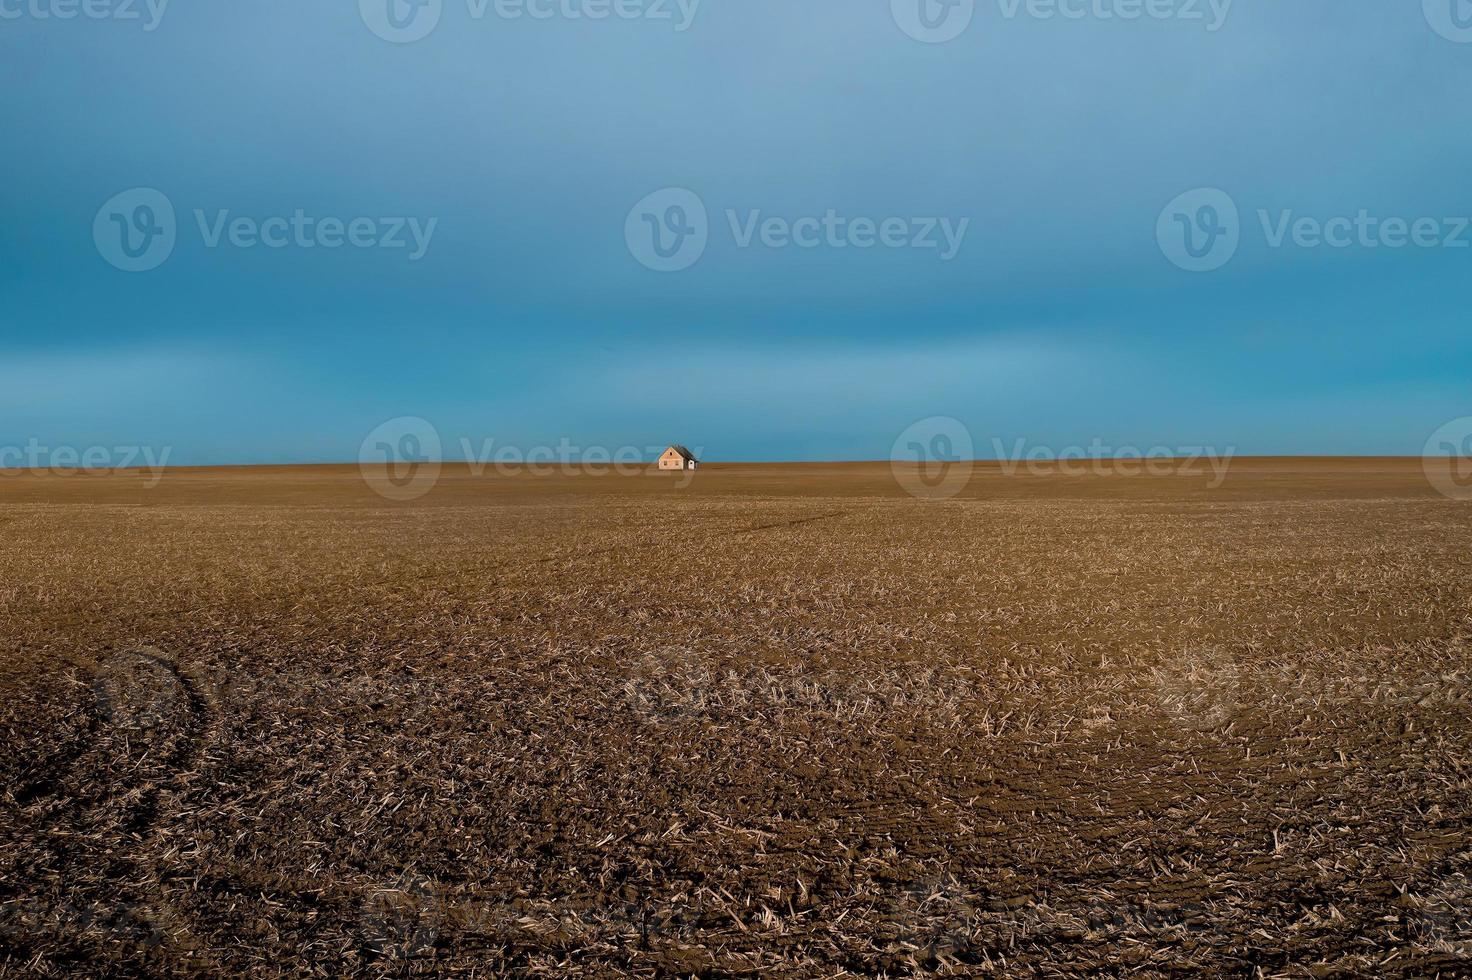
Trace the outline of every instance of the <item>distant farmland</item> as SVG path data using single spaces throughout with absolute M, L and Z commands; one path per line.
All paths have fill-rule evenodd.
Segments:
M 5 575 L 0 576 L 0 975 L 460 974 L 564 977 L 1042 975 L 1436 976 L 1472 976 L 1472 650 L 1472 510 L 1433 491 L 1415 460 L 1237 460 L 1219 488 L 1202 475 L 1077 477 L 980 469 L 956 499 L 929 503 L 904 494 L 885 465 L 707 466 L 680 488 L 669 475 L 481 476 L 447 469 L 432 493 L 408 506 L 383 501 L 349 468 L 179 470 L 149 489 L 128 475 L 0 478 Z

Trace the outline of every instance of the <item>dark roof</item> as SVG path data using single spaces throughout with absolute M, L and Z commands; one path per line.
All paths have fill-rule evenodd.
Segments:
M 686 460 L 698 462 L 694 454 L 687 448 L 680 444 L 673 444 L 668 448 L 674 450 Z

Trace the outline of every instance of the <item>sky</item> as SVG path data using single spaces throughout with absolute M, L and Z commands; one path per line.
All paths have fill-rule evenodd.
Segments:
M 260 0 L 232 4 L 121 0 L 0 0 L 0 196 L 0 446 L 169 447 L 173 464 L 353 461 L 374 428 L 405 415 L 429 421 L 452 459 L 466 446 L 650 447 L 682 441 L 714 460 L 880 459 L 920 419 L 958 419 L 983 458 L 1000 446 L 1229 447 L 1244 454 L 1420 454 L 1433 430 L 1472 412 L 1472 179 L 1472 2 L 1465 0 L 876 0 Z

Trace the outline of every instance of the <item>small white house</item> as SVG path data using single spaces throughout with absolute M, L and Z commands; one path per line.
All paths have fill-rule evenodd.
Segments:
M 698 466 L 698 459 L 685 447 L 678 444 L 673 444 L 658 459 L 658 470 L 695 470 Z

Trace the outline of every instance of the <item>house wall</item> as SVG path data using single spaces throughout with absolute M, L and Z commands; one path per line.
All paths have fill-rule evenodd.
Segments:
M 663 454 L 658 461 L 658 468 L 662 470 L 674 470 L 695 469 L 694 461 L 688 462 L 677 452 L 670 450 Z

